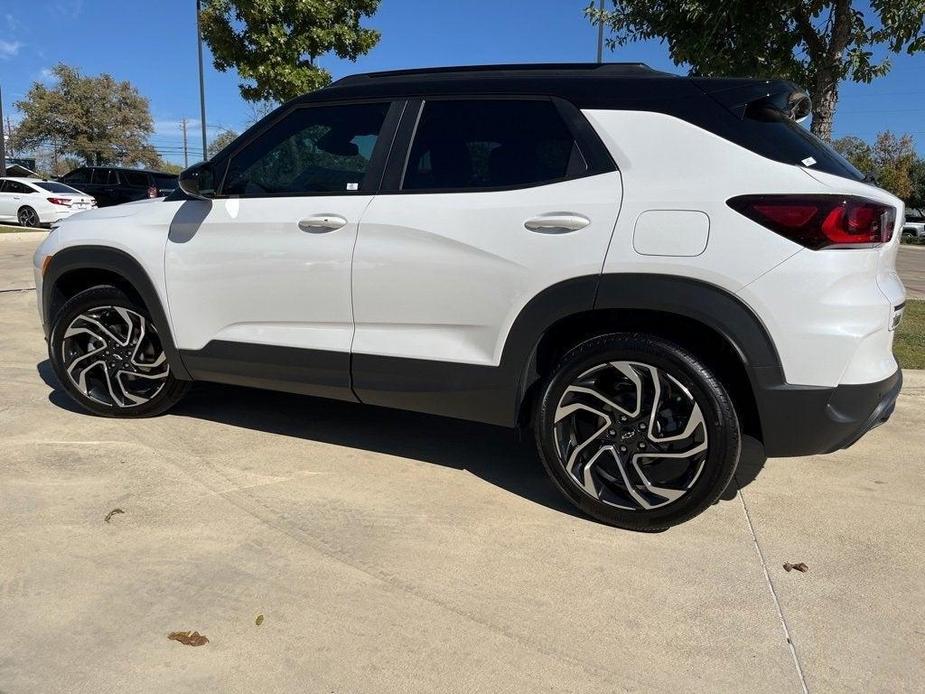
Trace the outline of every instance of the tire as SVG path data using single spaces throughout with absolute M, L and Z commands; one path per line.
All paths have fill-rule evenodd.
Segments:
M 693 518 L 719 499 L 735 472 L 742 447 L 739 421 L 732 401 L 722 383 L 695 355 L 667 340 L 646 334 L 618 333 L 598 336 L 576 346 L 563 356 L 542 389 L 533 424 L 538 451 L 550 477 L 567 499 L 588 515 L 612 526 L 641 531 L 660 531 Z
M 180 400 L 190 386 L 189 382 L 176 379 L 171 372 L 157 335 L 157 329 L 145 307 L 114 286 L 101 285 L 84 290 L 68 300 L 54 317 L 48 343 L 49 357 L 58 378 L 66 392 L 83 408 L 101 416 L 131 418 L 155 416 L 165 412 Z
M 24 227 L 38 228 L 40 224 L 40 220 L 38 215 L 34 209 L 28 206 L 22 206 L 17 213 L 17 219 L 20 225 Z

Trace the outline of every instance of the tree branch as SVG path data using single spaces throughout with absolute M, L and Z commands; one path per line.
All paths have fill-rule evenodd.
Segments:
M 792 15 L 795 21 L 801 36 L 807 45 L 808 52 L 814 61 L 824 55 L 825 45 L 822 39 L 813 26 L 809 16 L 802 5 L 800 5 L 793 9 Z

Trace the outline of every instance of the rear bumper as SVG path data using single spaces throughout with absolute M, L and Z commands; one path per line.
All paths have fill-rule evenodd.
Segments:
M 833 452 L 851 446 L 870 430 L 888 420 L 892 413 L 902 385 L 902 372 L 898 370 L 888 378 L 875 383 L 842 385 L 833 388 L 791 385 L 761 385 L 762 379 L 775 380 L 773 373 L 762 374 L 763 369 L 754 369 L 753 375 L 758 383 L 755 393 L 766 453 L 769 457 L 801 456 Z

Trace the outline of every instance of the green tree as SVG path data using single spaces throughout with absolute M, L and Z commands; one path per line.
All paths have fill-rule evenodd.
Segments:
M 873 151 L 870 145 L 857 136 L 846 136 L 832 141 L 833 148 L 838 152 L 860 171 L 866 174 L 875 175 L 875 168 Z
M 917 157 L 911 169 L 910 174 L 913 190 L 907 203 L 911 207 L 919 209 L 925 209 L 925 158 Z
M 888 130 L 878 134 L 872 146 L 854 135 L 835 139 L 832 144 L 834 148 L 860 170 L 873 176 L 878 185 L 904 200 L 909 206 L 918 207 L 925 203 L 925 162 L 916 153 L 912 136 L 907 134 L 898 137 Z
M 51 87 L 36 81 L 24 98 L 15 104 L 23 116 L 15 135 L 16 148 L 23 150 L 51 146 L 55 167 L 59 156 L 74 156 L 89 164 L 155 165 L 159 157 L 147 141 L 154 129 L 148 101 L 127 81 L 118 81 L 106 73 L 94 77 L 81 75 L 77 68 L 59 62 L 52 70 L 55 82 Z
M 167 173 L 178 174 L 185 169 L 182 165 L 173 163 L 163 159 L 161 159 L 155 166 L 156 170 Z
M 379 41 L 379 32 L 360 26 L 361 19 L 373 15 L 378 8 L 379 0 L 205 0 L 200 16 L 201 32 L 211 50 L 216 70 L 225 71 L 234 67 L 244 81 L 239 86 L 243 98 L 249 101 L 285 101 L 301 94 L 324 87 L 332 81 L 330 73 L 316 64 L 317 58 L 332 51 L 340 58 L 354 60 L 370 51 Z
M 905 201 L 910 199 L 914 191 L 914 187 L 912 178 L 913 168 L 917 160 L 911 135 L 896 136 L 889 131 L 879 133 L 872 148 L 877 184 Z
M 809 89 L 813 100 L 812 132 L 830 140 L 841 81 L 869 82 L 891 70 L 889 54 L 904 52 L 911 54 L 925 50 L 925 3 L 921 0 L 871 0 L 868 8 L 861 9 L 859 0 L 684 0 L 613 0 L 614 9 L 601 12 L 593 1 L 584 11 L 596 25 L 603 21 L 612 33 L 607 44 L 612 48 L 637 40 L 660 39 L 667 44 L 670 56 L 676 65 L 688 65 L 692 74 L 707 76 L 746 76 L 789 79 Z M 878 61 L 873 51 L 888 53 L 887 57 Z
M 240 135 L 236 132 L 229 129 L 224 129 L 208 143 L 207 158 L 212 158 L 225 147 L 236 139 Z

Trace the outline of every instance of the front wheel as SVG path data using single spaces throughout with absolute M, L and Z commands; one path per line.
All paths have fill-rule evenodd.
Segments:
M 172 407 L 188 389 L 190 383 L 176 379 L 172 373 L 156 327 L 144 306 L 138 304 L 117 288 L 106 285 L 84 290 L 67 301 L 54 318 L 48 342 L 49 356 L 59 380 L 69 395 L 84 408 L 99 415 L 115 417 L 141 417 L 157 415 Z
M 647 531 L 661 530 L 694 517 L 718 499 L 730 481 L 738 463 L 741 445 L 739 422 L 731 399 L 720 381 L 694 355 L 671 342 L 651 335 L 618 333 L 599 336 L 574 347 L 562 359 L 547 382 L 534 421 L 537 445 L 546 469 L 558 487 L 571 502 L 592 517 L 617 527 Z

